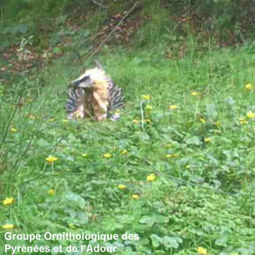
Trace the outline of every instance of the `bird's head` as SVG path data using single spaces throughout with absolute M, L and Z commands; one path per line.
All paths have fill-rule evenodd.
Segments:
M 100 83 L 104 83 L 107 79 L 105 71 L 103 69 L 99 63 L 97 63 L 97 67 L 95 68 L 86 70 L 80 77 L 76 79 L 71 82 L 72 86 L 79 88 L 83 88 L 84 89 L 93 87 L 96 84 Z

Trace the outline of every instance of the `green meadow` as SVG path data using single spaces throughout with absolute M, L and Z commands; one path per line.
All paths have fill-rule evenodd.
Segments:
M 0 254 L 12 254 L 11 250 L 4 252 L 4 245 L 21 246 L 60 246 L 102 245 L 117 248 L 115 255 L 197 255 L 255 255 L 255 153 L 254 140 L 255 128 L 254 79 L 255 48 L 254 44 L 222 48 L 209 46 L 202 50 L 193 34 L 188 35 L 184 56 L 168 57 L 166 53 L 172 49 L 166 38 L 161 38 L 156 25 L 148 23 L 136 35 L 133 48 L 103 46 L 100 52 L 89 58 L 76 59 L 73 52 L 75 45 L 61 57 L 32 72 L 28 75 L 24 72 L 17 75 L 7 84 L 0 84 L 0 223 Z M 121 110 L 121 119 L 117 121 L 94 122 L 90 119 L 68 120 L 65 110 L 65 101 L 67 97 L 67 88 L 71 80 L 78 77 L 85 69 L 94 67 L 94 59 L 99 60 L 118 86 L 125 89 L 125 108 Z M 5 232 L 16 234 L 46 233 L 99 234 L 139 234 L 139 240 L 125 239 L 103 241 L 55 240 L 43 240 L 29 242 L 25 240 L 6 241 Z M 87 254 L 81 251 L 51 252 L 21 252 L 14 254 Z

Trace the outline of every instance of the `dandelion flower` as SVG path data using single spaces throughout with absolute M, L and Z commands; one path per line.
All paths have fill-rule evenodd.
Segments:
M 146 105 L 145 109 L 149 111 L 152 110 L 152 106 L 150 105 Z
M 151 98 L 151 96 L 149 95 L 143 95 L 142 98 L 144 100 L 150 100 Z
M 168 154 L 167 153 L 166 158 L 174 158 L 178 157 L 178 154 Z
M 213 141 L 213 139 L 208 137 L 209 138 L 205 138 L 204 141 L 208 143 Z
M 139 124 L 139 121 L 135 119 L 135 120 L 132 121 L 133 124 Z
M 207 249 L 206 249 L 202 247 L 198 247 L 197 250 L 198 254 L 205 255 L 207 255 Z
M 3 200 L 3 205 L 5 205 L 5 206 L 13 204 L 15 200 L 14 199 L 13 197 L 7 197 L 7 198 Z
M 134 194 L 130 197 L 132 197 L 132 199 L 137 200 L 141 197 L 138 196 L 140 195 Z
M 204 118 L 200 118 L 199 121 L 203 123 L 206 123 L 206 120 Z
M 121 151 L 122 156 L 123 155 L 127 154 L 127 150 L 125 149 Z
M 179 109 L 179 106 L 175 105 L 170 105 L 169 108 L 171 110 Z
M 196 91 L 194 91 L 190 93 L 192 94 L 190 95 L 196 96 L 200 95 L 200 93 Z
M 122 190 L 126 189 L 126 186 L 121 184 L 119 184 L 118 187 L 118 189 Z
M 52 163 L 58 160 L 58 158 L 56 157 L 50 156 L 46 158 L 46 160 L 48 163 Z
M 14 227 L 14 225 L 12 224 L 7 224 L 0 226 L 4 229 L 13 229 Z
M 254 118 L 255 114 L 255 113 L 254 113 L 250 111 L 251 112 L 249 112 L 246 114 L 247 118 Z
M 112 154 L 108 153 L 103 154 L 103 157 L 106 158 L 111 158 L 112 156 Z
M 155 174 L 151 174 L 147 176 L 147 181 L 150 182 L 154 181 L 156 179 L 156 175 Z
M 86 153 L 81 154 L 82 157 L 88 157 L 88 154 Z
M 10 133 L 13 133 L 17 132 L 17 129 L 13 127 L 12 127 L 10 131 L 12 132 Z
M 253 86 L 249 83 L 245 85 L 245 89 L 248 90 L 253 90 Z
M 48 194 L 52 196 L 54 196 L 55 192 L 55 190 L 54 189 L 50 189 L 49 191 L 48 189 Z

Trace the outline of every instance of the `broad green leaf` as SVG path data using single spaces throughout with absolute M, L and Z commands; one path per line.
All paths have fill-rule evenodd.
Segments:
M 152 242 L 153 247 L 156 248 L 160 246 L 162 240 L 161 237 L 157 236 L 156 234 L 152 234 L 150 237 Z
M 151 227 L 155 224 L 156 220 L 155 217 L 151 216 L 144 216 L 138 221 L 142 224 L 145 224 L 150 227 Z
M 163 236 L 162 243 L 166 248 L 167 249 L 175 248 L 175 249 L 179 248 L 179 244 L 182 243 L 182 239 L 178 237 L 169 237 L 165 236 L 164 238 Z

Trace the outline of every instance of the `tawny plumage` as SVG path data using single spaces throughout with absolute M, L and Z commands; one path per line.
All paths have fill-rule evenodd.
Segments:
M 89 117 L 96 121 L 102 121 L 109 117 L 113 120 L 118 119 L 118 115 L 113 113 L 116 109 L 124 106 L 124 93 L 123 89 L 117 87 L 109 76 L 107 76 L 104 70 L 101 65 L 97 63 L 97 68 L 87 70 L 86 72 L 77 79 L 72 82 L 72 87 L 69 88 L 69 97 L 67 100 L 66 106 L 69 119 L 85 118 Z

